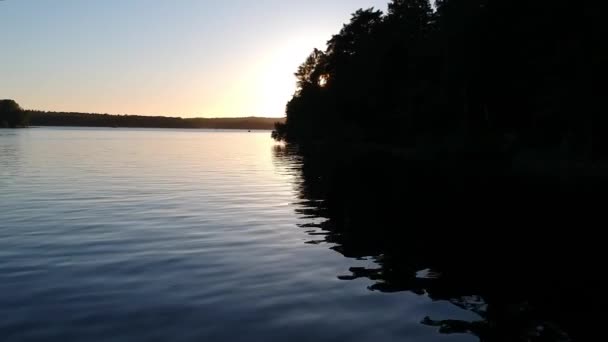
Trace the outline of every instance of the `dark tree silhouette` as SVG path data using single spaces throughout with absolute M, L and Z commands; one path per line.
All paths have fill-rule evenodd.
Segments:
M 598 273 L 603 247 L 593 222 L 603 218 L 600 198 L 608 191 L 605 163 L 608 153 L 608 122 L 600 82 L 604 78 L 608 53 L 604 43 L 605 21 L 599 4 L 561 0 L 436 0 L 433 7 L 427 0 L 392 0 L 387 14 L 371 9 L 357 11 L 339 33 L 330 39 L 324 51 L 316 50 L 298 71 L 298 90 L 286 108 L 286 123 L 278 125 L 272 137 L 289 143 L 277 150 L 277 158 L 296 158 L 301 164 L 301 197 L 311 208 L 301 209 L 304 216 L 328 218 L 321 224 L 303 225 L 317 237 L 309 243 L 331 243 L 334 250 L 350 258 L 373 257 L 376 265 L 368 268 L 354 267 L 339 279 L 368 278 L 374 282 L 370 290 L 388 292 L 407 291 L 450 302 L 479 316 L 478 320 L 467 321 L 419 317 L 423 323 L 445 333 L 469 333 L 484 341 L 583 341 L 601 333 L 602 300 L 605 284 Z M 433 277 L 418 277 L 420 270 L 433 270 Z
M 26 112 L 13 100 L 0 100 L 0 127 L 9 128 L 22 127 L 27 126 L 28 122 L 28 116 Z
M 514 1 L 510 0 L 437 0 L 432 7 L 428 0 L 392 0 L 386 14 L 373 9 L 355 11 L 349 23 L 328 41 L 325 51 L 315 50 L 297 72 L 298 90 L 286 108 L 286 123 L 277 127 L 275 139 L 301 143 L 313 141 L 356 141 L 415 147 L 421 150 L 449 150 L 461 145 L 460 151 L 492 153 L 515 152 L 525 149 L 541 149 L 569 160 L 608 157 L 608 121 L 600 108 L 604 108 L 597 82 L 608 58 L 608 53 L 601 46 L 602 19 L 588 2 L 575 5 L 565 0 Z

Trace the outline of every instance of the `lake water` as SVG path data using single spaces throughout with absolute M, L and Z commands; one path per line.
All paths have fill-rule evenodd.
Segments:
M 356 270 L 375 269 L 378 255 L 343 253 L 341 244 L 329 238 L 314 198 L 303 196 L 303 158 L 288 153 L 270 139 L 270 132 L 127 129 L 38 128 L 22 130 L 0 130 L 0 341 L 434 341 L 478 341 L 471 333 L 440 334 L 437 325 L 420 324 L 429 315 L 434 320 L 476 321 L 480 316 L 447 300 L 433 300 L 423 291 L 381 291 L 374 287 L 379 277 L 351 276 Z M 432 276 L 419 271 L 420 280 Z

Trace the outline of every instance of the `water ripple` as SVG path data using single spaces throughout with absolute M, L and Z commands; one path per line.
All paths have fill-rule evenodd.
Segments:
M 315 206 L 297 198 L 299 158 L 272 159 L 273 144 L 267 132 L 254 133 L 213 131 L 77 129 L 36 129 L 0 132 L 0 336 L 3 341 L 106 341 L 280 340 L 367 341 L 413 339 L 418 341 L 448 339 L 419 324 L 428 311 L 455 314 L 456 309 L 412 294 L 385 295 L 367 291 L 365 279 L 342 283 L 337 277 L 355 263 L 328 249 L 332 246 L 306 244 L 311 238 L 302 227 L 318 225 L 323 221 L 308 212 Z M 471 340 L 466 336 L 450 336 L 450 340 Z

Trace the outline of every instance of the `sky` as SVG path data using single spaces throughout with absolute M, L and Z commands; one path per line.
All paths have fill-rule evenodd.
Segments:
M 385 10 L 389 0 L 60 0 L 0 0 L 0 99 L 15 99 L 23 108 L 56 111 L 69 111 L 123 114 L 165 115 L 188 117 L 284 116 L 285 105 L 295 91 L 295 70 L 315 47 L 324 48 L 331 35 L 337 33 L 356 9 L 373 7 Z

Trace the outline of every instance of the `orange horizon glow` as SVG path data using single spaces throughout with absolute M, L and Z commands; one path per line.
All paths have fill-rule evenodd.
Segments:
M 0 1 L 0 30 L 11 34 L 0 35 L 0 45 L 10 48 L 0 56 L 0 98 L 14 99 L 25 109 L 46 111 L 182 117 L 187 118 L 264 117 L 277 118 L 284 117 L 285 105 L 296 90 L 295 71 L 314 48 L 324 48 L 327 40 L 338 31 L 356 9 L 363 7 L 386 7 L 387 0 L 320 1 L 316 0 L 284 2 L 272 0 L 256 3 L 246 0 L 183 0 L 178 2 L 157 0 L 108 0 L 101 2 L 78 2 L 66 0 L 55 0 L 51 2 Z

